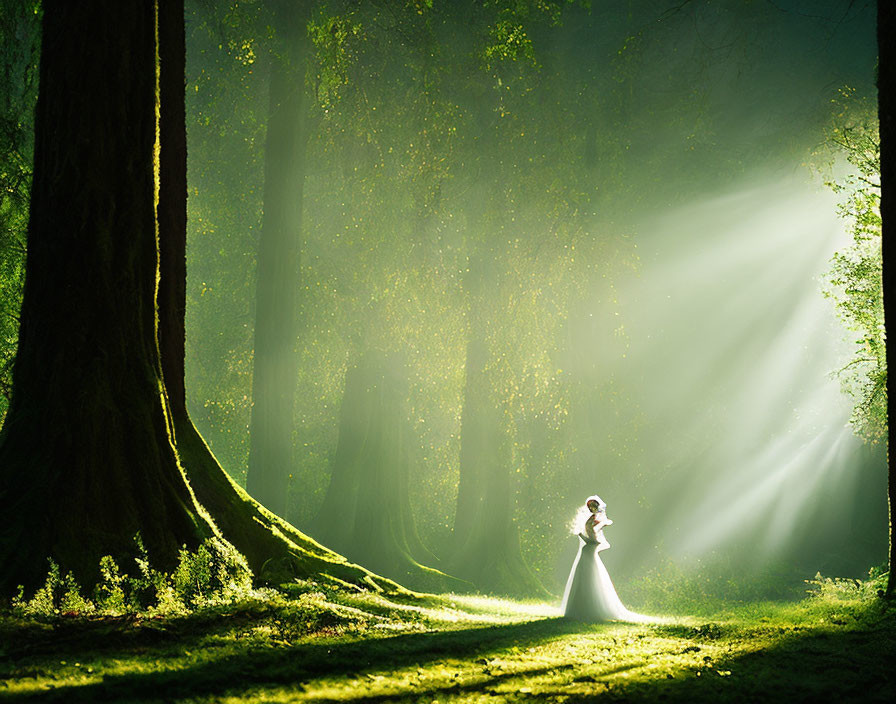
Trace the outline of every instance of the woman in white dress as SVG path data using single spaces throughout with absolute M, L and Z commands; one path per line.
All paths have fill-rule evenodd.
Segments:
M 596 622 L 613 620 L 635 622 L 647 622 L 650 618 L 630 611 L 622 604 L 599 554 L 611 546 L 603 534 L 603 528 L 614 523 L 606 516 L 606 504 L 598 495 L 589 496 L 577 515 L 574 531 L 580 539 L 580 546 L 566 585 L 562 607 L 565 617 L 582 621 Z

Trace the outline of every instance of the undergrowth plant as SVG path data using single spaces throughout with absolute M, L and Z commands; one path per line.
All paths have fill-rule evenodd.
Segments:
M 111 555 L 102 557 L 99 564 L 100 579 L 93 590 L 92 598 L 84 596 L 82 588 L 71 573 L 62 574 L 58 565 L 51 558 L 45 582 L 30 598 L 26 598 L 22 586 L 10 604 L 15 615 L 39 619 L 48 619 L 63 615 L 119 615 L 129 613 L 147 613 L 157 615 L 171 615 L 238 600 L 255 594 L 252 585 L 252 574 L 243 556 L 231 546 L 215 537 L 205 540 L 194 552 L 182 547 L 177 566 L 170 575 L 153 568 L 144 545 L 138 534 L 135 538 L 137 552 L 132 570 L 123 570 Z
M 870 568 L 867 580 L 863 580 L 847 578 L 829 578 L 817 573 L 813 579 L 805 581 L 808 586 L 807 593 L 813 598 L 827 600 L 865 600 L 884 596 L 888 573 L 886 566 Z

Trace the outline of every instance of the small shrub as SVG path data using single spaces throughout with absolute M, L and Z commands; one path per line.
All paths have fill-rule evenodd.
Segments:
M 60 612 L 57 607 L 63 584 L 58 566 L 53 560 L 49 559 L 49 570 L 43 586 L 38 589 L 30 600 L 24 600 L 24 588 L 20 586 L 17 595 L 12 601 L 12 609 L 17 615 L 41 619 L 56 615 Z
M 62 580 L 62 592 L 59 601 L 59 611 L 64 614 L 85 614 L 94 612 L 96 609 L 95 605 L 88 599 L 82 596 L 80 587 L 72 574 L 67 573 Z
M 131 607 L 136 611 L 146 610 L 152 606 L 157 606 L 164 597 L 168 580 L 166 576 L 152 568 L 147 551 L 138 532 L 134 539 L 137 550 L 137 554 L 135 558 L 136 574 L 127 578 L 125 582 Z
M 153 568 L 144 545 L 138 534 L 135 538 L 136 554 L 132 574 L 124 573 L 111 555 L 101 558 L 99 566 L 100 578 L 93 591 L 93 600 L 83 596 L 80 586 L 71 574 L 61 575 L 59 566 L 51 559 L 46 580 L 30 599 L 26 599 L 22 586 L 12 601 L 13 612 L 23 617 L 45 619 L 66 615 L 83 615 L 97 613 L 104 615 L 119 615 L 123 613 L 179 614 L 206 607 L 230 602 L 253 595 L 252 574 L 243 556 L 231 546 L 217 538 L 206 539 L 193 553 L 184 548 L 180 551 L 178 565 L 172 574 L 168 575 Z
M 100 580 L 94 591 L 94 601 L 98 610 L 113 615 L 117 615 L 127 611 L 127 602 L 124 588 L 125 578 L 120 572 L 118 565 L 112 557 L 107 555 L 100 559 Z
M 172 585 L 174 594 L 183 604 L 194 607 L 206 603 L 230 601 L 251 591 L 251 572 L 243 556 L 231 546 L 216 538 L 212 538 L 203 542 L 194 553 L 183 548 L 180 552 L 178 565 L 172 576 Z
M 836 578 L 824 577 L 818 572 L 812 580 L 804 580 L 809 587 L 806 592 L 815 599 L 834 601 L 843 601 L 864 600 L 879 597 L 886 584 L 888 574 L 885 568 L 876 567 L 869 570 L 869 576 L 867 580 L 863 580 L 847 578 Z

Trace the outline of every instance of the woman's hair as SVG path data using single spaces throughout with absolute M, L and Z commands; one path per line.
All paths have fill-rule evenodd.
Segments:
M 598 505 L 598 513 L 606 511 L 606 504 L 598 495 L 593 495 L 588 497 L 583 505 L 579 508 L 570 524 L 570 533 L 577 535 L 584 532 L 586 522 L 592 514 L 592 512 L 587 505 L 594 500 Z

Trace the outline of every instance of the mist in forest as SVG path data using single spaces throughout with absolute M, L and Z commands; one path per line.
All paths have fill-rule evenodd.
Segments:
M 882 554 L 880 525 L 886 522 L 884 453 L 861 443 L 848 424 L 852 406 L 833 372 L 850 362 L 850 345 L 829 301 L 819 295 L 832 254 L 847 244 L 841 223 L 830 217 L 835 197 L 798 178 L 768 180 L 665 214 L 646 223 L 640 270 L 619 285 L 619 320 L 624 352 L 611 361 L 612 374 L 632 389 L 628 412 L 641 440 L 634 456 L 643 499 L 625 507 L 626 534 L 621 530 L 607 560 L 645 570 L 662 550 L 681 566 L 725 553 L 744 570 L 761 570 L 770 565 L 861 572 L 870 556 Z M 608 453 L 595 465 L 590 482 L 618 484 L 611 476 L 622 471 L 623 463 Z M 611 436 L 622 423 L 593 404 L 592 425 Z M 583 332 L 578 344 L 583 356 L 600 345 L 600 331 Z
M 614 522 L 605 561 L 619 586 L 709 568 L 741 579 L 798 580 L 824 574 L 859 576 L 884 560 L 887 541 L 884 450 L 857 439 L 848 423 L 852 406 L 834 373 L 849 362 L 853 344 L 822 291 L 831 256 L 849 241 L 821 167 L 826 128 L 845 85 L 861 97 L 874 91 L 873 2 L 732 2 L 656 2 L 566 7 L 556 18 L 439 6 L 414 12 L 350 4 L 312 12 L 304 54 L 293 55 L 290 84 L 306 86 L 293 129 L 304 146 L 299 177 L 286 147 L 265 141 L 288 104 L 270 99 L 285 32 L 259 3 L 235 3 L 227 14 L 196 6 L 188 17 L 188 128 L 190 155 L 187 340 L 187 392 L 191 415 L 223 466 L 252 492 L 253 402 L 259 242 L 273 226 L 270 178 L 300 179 L 302 192 L 285 194 L 298 253 L 287 289 L 295 295 L 295 319 L 273 326 L 285 335 L 272 386 L 293 394 L 290 434 L 274 484 L 280 511 L 299 528 L 365 566 L 414 583 L 414 565 L 436 569 L 493 592 L 559 593 L 576 548 L 568 523 L 587 495 L 600 493 Z

